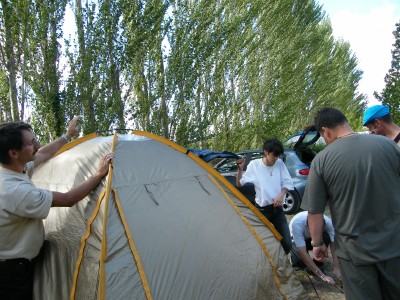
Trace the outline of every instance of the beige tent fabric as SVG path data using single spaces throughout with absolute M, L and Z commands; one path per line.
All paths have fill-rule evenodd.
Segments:
M 187 154 L 185 149 L 161 138 L 141 132 L 119 136 L 115 144 L 115 157 L 111 176 L 106 177 L 96 190 L 72 208 L 52 208 L 49 217 L 45 220 L 46 242 L 36 267 L 34 290 L 35 299 L 233 299 L 306 299 L 303 288 L 296 278 L 276 234 L 267 226 L 272 226 L 226 180 L 191 153 Z M 86 179 L 96 171 L 99 160 L 113 148 L 113 136 L 92 138 L 82 142 L 78 141 L 69 149 L 61 153 L 36 170 L 33 176 L 34 183 L 40 187 L 63 192 Z M 106 243 L 104 278 L 104 290 L 102 289 L 100 261 L 102 254 L 101 246 L 104 239 Z M 107 180 L 111 180 L 109 197 L 104 197 Z M 103 238 L 103 226 L 106 222 L 106 239 Z M 105 215 L 106 205 L 109 211 Z

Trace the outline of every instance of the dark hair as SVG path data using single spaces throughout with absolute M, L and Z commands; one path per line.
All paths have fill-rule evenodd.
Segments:
M 265 141 L 263 145 L 263 149 L 276 156 L 279 156 L 283 154 L 284 153 L 284 149 L 282 143 L 276 138 L 272 138 L 274 139 L 269 139 Z
M 393 122 L 391 117 L 390 113 L 388 114 L 383 116 L 379 118 L 377 119 L 379 119 L 386 123 L 391 123 Z
M 0 163 L 6 164 L 10 163 L 9 150 L 21 150 L 23 147 L 23 130 L 32 130 L 32 128 L 29 124 L 21 122 L 12 122 L 8 123 L 0 124 Z
M 346 117 L 342 112 L 337 109 L 329 107 L 327 107 L 320 110 L 319 110 L 314 119 L 314 123 L 317 130 L 317 131 L 321 131 L 322 127 L 333 128 L 337 127 L 338 125 L 342 125 L 348 121 Z

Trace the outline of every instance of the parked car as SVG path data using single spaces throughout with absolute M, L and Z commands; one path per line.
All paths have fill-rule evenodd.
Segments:
M 304 129 L 294 143 L 290 143 L 291 139 L 287 144 L 285 141 L 285 146 L 284 153 L 281 157 L 285 164 L 292 178 L 294 186 L 294 190 L 288 191 L 283 201 L 283 209 L 286 214 L 294 214 L 299 210 L 307 182 L 311 162 L 317 153 L 309 147 L 319 140 L 320 136 L 313 126 L 311 126 Z M 217 164 L 213 167 L 232 184 L 236 187 L 237 164 L 236 163 L 237 157 L 225 157 Z M 249 162 L 255 159 L 262 158 L 264 155 L 262 149 L 257 149 L 255 150 L 247 150 L 235 153 L 236 156 L 244 158 L 246 162 L 244 170 L 245 170 Z M 251 203 L 255 204 L 255 192 L 253 184 L 247 184 L 237 189 L 252 202 Z
M 283 201 L 283 209 L 286 214 L 294 214 L 299 210 L 307 182 L 310 164 L 317 153 L 309 147 L 316 143 L 321 145 L 320 135 L 316 130 L 314 126 L 308 126 L 307 128 L 294 136 L 288 139 L 284 144 L 285 148 L 284 153 L 281 158 L 285 163 L 288 170 L 292 178 L 294 186 L 294 190 L 288 191 Z M 225 151 L 221 152 L 210 150 L 201 150 L 190 148 L 187 149 L 194 153 L 208 163 L 217 158 L 222 159 L 213 168 L 223 175 L 230 183 L 236 187 L 236 181 L 237 167 L 236 160 L 240 158 L 245 158 L 245 165 L 244 170 L 246 170 L 248 163 L 252 160 L 263 157 L 263 150 L 259 149 L 253 150 L 247 150 L 235 153 Z M 247 184 L 237 189 L 248 198 L 251 203 L 255 204 L 255 190 L 253 184 Z

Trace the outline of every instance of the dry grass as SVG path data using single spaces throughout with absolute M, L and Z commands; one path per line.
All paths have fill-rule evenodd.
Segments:
M 323 282 L 318 278 L 316 276 L 307 274 L 304 270 L 299 270 L 294 272 L 300 281 L 310 299 L 333 300 L 344 300 L 345 298 L 342 287 L 339 281 L 335 286 L 329 285 Z M 332 260 L 330 257 L 325 264 L 325 271 L 328 276 L 335 278 L 333 271 L 333 267 Z

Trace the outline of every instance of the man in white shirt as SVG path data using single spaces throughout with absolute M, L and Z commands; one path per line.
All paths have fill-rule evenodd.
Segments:
M 102 158 L 96 173 L 84 182 L 74 187 L 69 191 L 64 193 L 40 189 L 35 186 L 30 179 L 33 169 L 50 158 L 80 130 L 77 124 L 78 116 L 69 122 L 67 133 L 60 138 L 42 147 L 36 139 L 29 124 L 18 122 L 0 124 L 0 234 L 1 238 L 0 249 L 0 296 L 2 300 L 32 299 L 33 269 L 32 259 L 37 256 L 44 241 L 44 229 L 42 220 L 46 218 L 52 206 L 69 207 L 86 197 L 100 182 L 108 172 L 110 162 L 113 157 L 113 153 L 108 154 Z
M 311 258 L 308 251 L 313 249 L 314 246 L 320 246 L 318 245 L 313 245 L 308 226 L 308 213 L 306 210 L 295 215 L 291 220 L 289 224 L 289 228 L 293 242 L 291 257 L 293 267 L 307 268 L 311 271 L 323 281 L 329 284 L 335 284 L 333 278 L 325 274 L 322 268 L 324 264 Z M 335 253 L 335 245 L 334 241 L 335 235 L 334 228 L 331 219 L 324 214 L 324 219 L 323 242 L 327 247 L 330 246 L 334 264 L 334 272 L 337 277 L 340 278 L 340 272 L 338 260 Z

